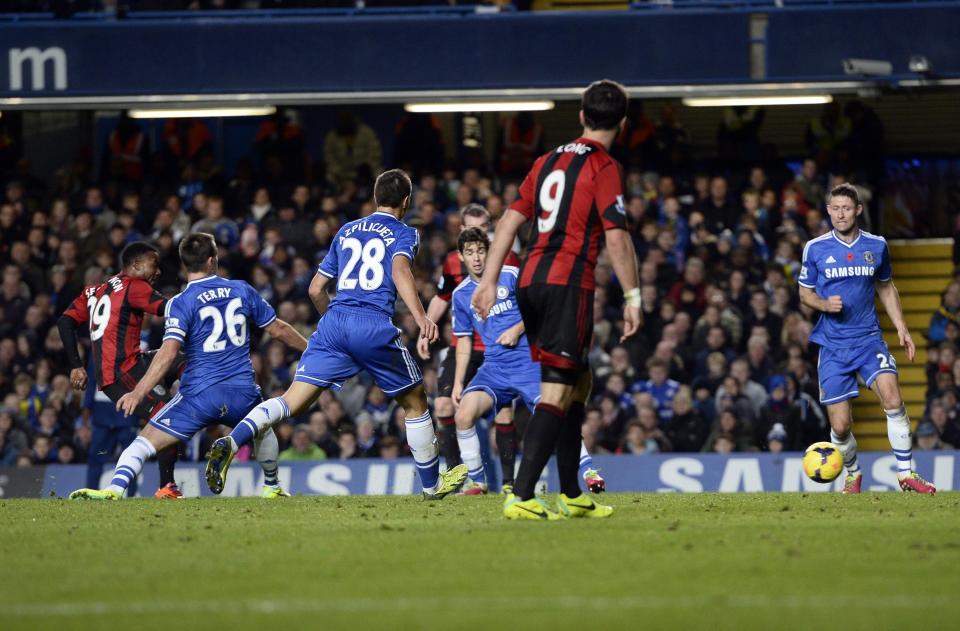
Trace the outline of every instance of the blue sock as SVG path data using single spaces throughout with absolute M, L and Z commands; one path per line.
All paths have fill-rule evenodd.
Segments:
M 587 470 L 594 468 L 592 458 L 583 443 L 581 443 L 581 447 L 579 465 L 579 473 L 582 478 L 586 474 Z

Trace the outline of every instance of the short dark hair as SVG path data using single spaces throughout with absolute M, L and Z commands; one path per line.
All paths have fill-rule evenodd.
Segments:
M 120 257 L 121 267 L 125 269 L 136 263 L 140 259 L 150 254 L 156 254 L 159 258 L 159 250 L 155 246 L 143 241 L 135 241 L 125 246 L 121 252 Z
M 598 130 L 616 129 L 626 115 L 628 104 L 628 97 L 625 89 L 620 83 L 605 79 L 591 83 L 583 93 L 581 106 L 586 126 L 591 129 Z
M 384 172 L 377 178 L 374 187 L 374 198 L 377 205 L 381 207 L 392 208 L 399 208 L 405 198 L 411 197 L 412 184 L 408 175 L 400 169 L 392 169 Z
M 856 207 L 861 205 L 857 188 L 848 183 L 843 183 L 831 189 L 828 197 L 828 201 L 832 198 L 838 196 L 849 197 L 854 203 Z
M 199 232 L 190 234 L 182 239 L 179 246 L 179 255 L 182 263 L 188 272 L 200 272 L 206 269 L 207 262 L 211 257 L 215 257 L 219 254 L 214 236 L 208 233 Z
M 459 210 L 461 219 L 465 219 L 467 217 L 482 217 L 487 221 L 491 221 L 491 215 L 488 209 L 482 205 L 477 203 L 469 203 Z
M 489 249 L 489 237 L 483 230 L 477 227 L 470 228 L 460 233 L 457 245 L 459 252 L 463 252 L 467 244 L 472 243 L 481 243 L 485 248 Z

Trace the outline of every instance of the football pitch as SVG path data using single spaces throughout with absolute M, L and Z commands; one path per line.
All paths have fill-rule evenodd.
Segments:
M 602 497 L 618 510 L 611 519 L 552 522 L 508 522 L 500 516 L 500 497 L 452 497 L 430 504 L 413 497 L 299 497 L 284 501 L 249 499 L 128 500 L 117 503 L 70 502 L 62 500 L 0 500 L 0 629 L 359 629 L 543 629 L 572 628 L 687 629 L 946 629 L 960 626 L 960 494 L 942 493 L 932 497 L 890 493 L 861 494 L 764 494 L 613 494 Z

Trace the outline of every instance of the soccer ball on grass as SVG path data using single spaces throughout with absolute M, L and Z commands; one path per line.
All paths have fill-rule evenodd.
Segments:
M 815 482 L 826 483 L 831 482 L 839 476 L 843 468 L 843 457 L 837 448 L 830 442 L 818 442 L 809 446 L 804 453 L 803 460 L 803 468 L 806 475 Z

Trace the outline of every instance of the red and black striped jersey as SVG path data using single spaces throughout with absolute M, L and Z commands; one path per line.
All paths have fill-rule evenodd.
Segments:
M 454 249 L 447 254 L 443 263 L 441 277 L 437 287 L 437 296 L 449 304 L 452 299 L 452 293 L 469 274 L 465 264 L 461 261 L 458 250 Z M 485 345 L 478 334 L 473 335 L 473 350 L 481 353 L 485 351 Z M 504 264 L 520 267 L 520 259 L 512 250 L 507 256 Z M 456 347 L 458 338 L 454 337 L 451 341 L 451 346 Z
M 519 287 L 526 287 L 532 284 L 566 285 L 588 289 L 595 289 L 594 270 L 598 256 L 601 235 L 606 230 L 626 228 L 626 217 L 623 199 L 623 181 L 622 168 L 600 143 L 584 138 L 580 138 L 537 159 L 521 186 L 518 199 L 509 206 L 529 219 L 536 219 L 528 253 L 522 267 Z
M 147 282 L 121 273 L 112 277 L 99 286 L 87 286 L 64 313 L 79 324 L 87 323 L 92 344 L 96 369 L 96 379 L 101 389 L 121 380 L 121 376 L 132 368 L 140 354 L 140 337 L 144 313 L 159 315 L 163 313 L 167 300 Z

